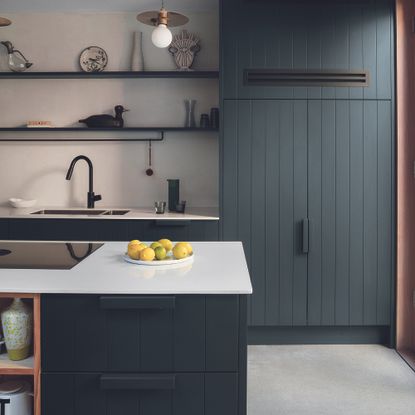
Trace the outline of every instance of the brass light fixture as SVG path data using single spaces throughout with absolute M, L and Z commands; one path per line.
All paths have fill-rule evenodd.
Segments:
M 144 24 L 156 27 L 152 34 L 152 41 L 155 46 L 161 48 L 166 48 L 172 43 L 172 34 L 168 27 L 175 27 L 185 25 L 189 20 L 189 18 L 177 12 L 170 12 L 165 9 L 163 0 L 161 9 L 158 11 L 149 11 L 143 12 L 137 15 L 137 20 Z
M 0 27 L 5 27 L 11 25 L 12 22 L 8 19 L 3 17 L 0 17 Z

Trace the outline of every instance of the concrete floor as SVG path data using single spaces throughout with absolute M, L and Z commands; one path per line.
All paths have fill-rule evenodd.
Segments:
M 248 353 L 248 415 L 387 415 L 415 415 L 415 374 L 395 351 L 381 346 L 363 345 L 325 346 L 250 346 Z

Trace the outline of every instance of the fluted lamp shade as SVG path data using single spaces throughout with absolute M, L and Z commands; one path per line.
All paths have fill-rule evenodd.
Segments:
M 12 22 L 8 19 L 3 17 L 0 17 L 0 27 L 3 27 L 11 25 Z

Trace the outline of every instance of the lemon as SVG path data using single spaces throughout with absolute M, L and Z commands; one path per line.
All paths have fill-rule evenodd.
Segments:
M 162 239 L 158 241 L 161 245 L 165 248 L 166 252 L 170 252 L 171 251 L 173 247 L 173 243 L 168 239 Z
M 189 254 L 187 247 L 182 243 L 177 243 L 173 249 L 173 254 L 176 259 L 182 259 L 186 258 Z
M 157 260 L 161 260 L 165 259 L 167 254 L 166 250 L 163 246 L 159 245 L 161 246 L 156 247 L 155 252 L 155 256 Z
M 155 253 L 153 249 L 151 248 L 144 248 L 140 253 L 140 260 L 145 261 L 153 261 L 155 257 Z
M 141 242 L 138 240 L 133 240 L 129 242 L 128 247 L 129 247 L 133 245 L 139 245 Z
M 139 244 L 132 244 L 134 245 L 129 245 L 128 250 L 128 255 L 131 259 L 135 260 L 139 260 L 140 256 L 141 249 Z
M 161 247 L 163 246 L 158 242 L 154 242 L 149 246 L 154 250 L 156 250 L 156 248 Z
M 188 255 L 192 255 L 193 251 L 193 249 L 191 245 L 189 244 L 191 243 L 185 242 L 179 242 L 175 245 L 178 246 L 182 246 L 186 248 L 188 253 Z
M 190 255 L 194 254 L 193 253 L 193 249 L 190 243 L 186 242 L 183 242 L 184 246 L 187 248 L 189 256 Z

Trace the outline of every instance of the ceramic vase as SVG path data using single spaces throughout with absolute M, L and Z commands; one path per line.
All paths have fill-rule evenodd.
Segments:
M 185 121 L 185 127 L 188 128 L 192 128 L 196 127 L 195 114 L 195 110 L 196 100 L 191 100 L 189 99 L 184 101 L 185 105 L 186 116 Z
M 33 330 L 33 316 L 31 308 L 27 305 L 19 298 L 15 298 L 10 306 L 1 313 L 1 319 L 6 346 L 9 359 L 14 361 L 26 359 L 29 355 L 29 354 Z
M 133 48 L 132 53 L 131 70 L 134 71 L 143 71 L 144 69 L 144 60 L 142 46 L 142 32 L 138 31 L 136 31 L 135 33 L 134 31 Z

